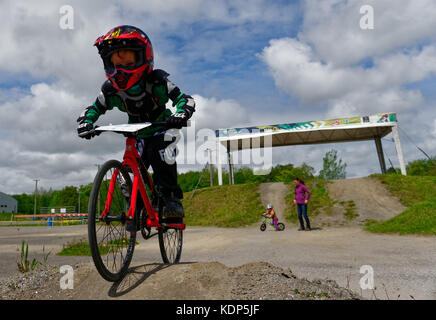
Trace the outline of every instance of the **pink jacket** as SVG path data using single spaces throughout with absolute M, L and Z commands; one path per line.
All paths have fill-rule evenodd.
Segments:
M 311 194 L 310 192 L 305 185 L 301 184 L 297 186 L 295 186 L 295 194 L 294 198 L 297 202 L 297 204 L 304 204 L 305 202 L 305 200 L 309 200 Z M 307 196 L 306 198 L 306 194 L 307 192 Z

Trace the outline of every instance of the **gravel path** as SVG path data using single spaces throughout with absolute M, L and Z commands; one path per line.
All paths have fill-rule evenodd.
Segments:
M 139 236 L 130 272 L 120 284 L 114 284 L 104 281 L 97 273 L 90 257 L 61 257 L 54 255 L 68 242 L 87 238 L 87 226 L 53 227 L 1 227 L 0 232 L 0 298 L 15 299 L 132 299 L 304 299 L 353 299 L 357 297 L 345 287 L 367 299 L 436 299 L 436 236 L 408 236 L 372 234 L 364 231 L 357 225 L 325 227 L 309 232 L 298 232 L 296 227 L 288 223 L 284 232 L 277 232 L 268 226 L 264 233 L 259 230 L 260 223 L 249 227 L 236 229 L 205 227 L 189 227 L 185 230 L 181 265 L 162 266 L 157 237 L 144 241 Z M 381 220 L 402 211 L 398 201 L 390 196 L 382 186 L 365 178 L 359 183 L 359 179 L 332 184 L 330 190 L 333 196 L 340 201 L 354 200 L 360 219 L 370 218 Z M 48 270 L 41 270 L 31 275 L 17 274 L 16 263 L 22 239 L 29 243 L 30 256 L 42 261 L 44 245 L 45 252 L 52 250 L 49 260 L 51 266 Z M 283 221 L 285 186 L 282 182 L 260 185 L 262 204 L 272 203 Z M 67 264 L 75 267 L 75 290 L 59 290 L 59 266 Z M 364 265 L 370 265 L 374 271 L 375 290 L 360 290 L 361 277 L 360 268 Z
M 163 269 L 156 236 L 147 241 L 139 239 L 131 266 L 134 273 L 128 278 L 131 284 L 125 284 L 121 292 L 126 291 L 143 298 L 149 288 L 157 285 L 161 276 L 166 279 L 169 271 L 174 270 L 176 283 L 167 281 L 167 285 L 179 288 L 186 287 L 184 279 L 192 280 L 197 269 L 210 270 L 207 276 L 215 280 L 219 272 L 229 274 L 232 267 L 238 267 L 255 262 L 260 262 L 289 271 L 300 280 L 330 279 L 335 281 L 340 287 L 349 288 L 367 298 L 377 297 L 383 299 L 411 299 L 436 299 L 436 254 L 435 237 L 384 235 L 369 234 L 358 228 L 329 228 L 308 232 L 299 232 L 294 228 L 288 228 L 282 232 L 277 232 L 270 229 L 262 233 L 257 226 L 235 229 L 188 227 L 185 233 L 181 265 Z M 54 255 L 49 257 L 49 263 L 58 267 L 64 264 L 76 265 L 80 261 L 78 279 L 87 279 L 87 285 L 68 292 L 71 298 L 90 299 L 111 298 L 112 284 L 103 280 L 97 273 L 89 258 L 60 257 Z M 59 234 L 70 230 L 61 230 L 56 227 L 44 229 L 46 237 L 39 235 L 31 239 L 30 256 L 39 251 L 37 243 L 51 242 L 51 248 L 61 248 L 63 242 L 73 239 L 86 238 L 86 226 L 72 227 L 70 234 L 59 239 Z M 2 257 L 2 274 L 10 276 L 18 273 L 14 270 L 17 253 L 8 257 L 4 255 L 4 239 L 9 238 L 8 242 L 21 241 L 22 235 L 14 233 L 11 228 L 2 228 L 0 250 Z M 375 271 L 374 281 L 377 289 L 361 291 L 359 283 L 361 277 L 360 270 L 361 265 L 371 265 Z M 193 286 L 191 291 L 174 292 L 175 298 L 190 297 L 196 300 L 200 295 L 214 297 L 213 292 L 205 293 L 206 288 Z M 253 273 L 252 283 L 259 286 L 269 282 L 274 288 L 274 282 L 263 281 L 262 273 Z M 54 277 L 54 287 L 59 291 L 59 280 L 62 275 L 58 271 Z M 211 280 L 210 289 L 218 293 L 216 287 L 220 285 Z M 46 293 L 54 297 L 68 293 L 53 293 L 54 289 Z M 203 266 L 203 263 L 216 263 L 215 268 Z M 299 288 L 288 285 L 288 292 Z M 140 280 L 139 284 L 130 291 L 129 286 L 133 286 Z M 246 298 L 251 297 L 251 291 L 246 291 Z M 259 265 L 253 265 L 254 270 L 260 270 Z M 154 278 L 149 277 L 151 269 Z M 122 294 L 114 297 L 123 298 Z M 282 272 L 277 271 L 273 277 Z

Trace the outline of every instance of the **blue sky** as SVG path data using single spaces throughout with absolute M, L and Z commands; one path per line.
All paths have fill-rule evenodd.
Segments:
M 107 32 L 111 27 L 122 24 L 136 25 L 149 35 L 155 51 L 155 66 L 170 73 L 170 79 L 184 91 L 197 99 L 197 110 L 194 117 L 197 127 L 210 129 L 315 120 L 389 112 L 397 112 L 401 127 L 408 137 L 401 137 L 406 161 L 424 157 L 408 139 L 409 137 L 432 156 L 436 147 L 436 96 L 434 88 L 436 81 L 436 2 L 429 0 L 369 0 L 241 1 L 159 0 L 91 1 L 78 0 L 69 2 L 74 11 L 74 29 L 65 31 L 59 27 L 61 1 L 5 1 L 0 4 L 0 24 L 5 45 L 0 54 L 0 108 L 0 148 L 7 151 L 0 154 L 0 191 L 8 193 L 33 192 L 35 178 L 41 179 L 40 186 L 46 189 L 90 183 L 95 173 L 95 165 L 111 158 L 121 158 L 124 146 L 122 138 L 110 136 L 84 142 L 76 136 L 76 119 L 83 109 L 94 101 L 105 78 L 101 61 L 92 43 L 98 36 Z M 349 177 L 363 176 L 380 171 L 373 141 L 357 143 L 278 148 L 273 150 L 273 163 L 307 163 L 319 171 L 322 165 L 322 156 L 334 147 L 346 163 Z M 374 7 L 375 26 L 374 30 L 361 30 L 359 8 L 366 3 Z M 101 123 L 121 123 L 126 121 L 125 115 L 113 111 L 102 117 Z M 388 139 L 383 141 L 387 156 L 398 166 L 394 145 Z M 180 171 L 201 167 L 180 165 Z

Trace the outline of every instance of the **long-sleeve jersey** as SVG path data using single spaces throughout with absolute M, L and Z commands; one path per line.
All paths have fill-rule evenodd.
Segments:
M 166 103 L 170 100 L 172 101 L 172 106 L 177 108 L 174 113 L 185 112 L 189 120 L 195 110 L 195 104 L 194 99 L 190 96 L 185 94 L 167 78 L 169 74 L 164 71 L 159 69 L 155 69 L 126 91 L 119 91 L 114 88 L 109 80 L 105 81 L 97 98 L 93 104 L 85 109 L 78 120 L 94 124 L 106 111 L 117 107 L 119 110 L 128 114 L 128 123 L 155 122 L 165 121 L 172 115 L 172 111 L 166 107 Z M 155 132 L 163 129 L 163 127 L 155 126 L 142 129 L 138 135 L 139 138 L 147 138 L 153 135 Z

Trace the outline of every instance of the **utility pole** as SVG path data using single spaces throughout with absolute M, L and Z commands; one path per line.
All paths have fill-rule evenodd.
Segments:
M 37 198 L 37 185 L 39 180 L 38 179 L 34 179 L 35 183 L 36 183 L 35 185 L 34 200 L 34 215 L 36 215 L 36 210 L 37 200 L 36 196 Z
M 209 153 L 209 166 L 210 182 L 210 186 L 213 186 L 213 180 L 212 163 L 212 150 L 210 149 L 206 149 Z
M 78 189 L 78 212 L 76 213 L 80 213 L 80 186 Z

